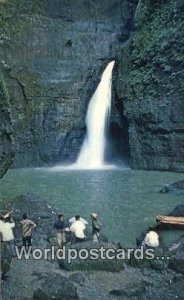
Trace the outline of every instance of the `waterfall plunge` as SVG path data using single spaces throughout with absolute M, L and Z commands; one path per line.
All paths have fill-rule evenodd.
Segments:
M 86 119 L 87 133 L 83 144 L 78 158 L 76 164 L 79 168 L 90 169 L 101 168 L 104 164 L 104 160 L 106 140 L 106 129 L 109 121 L 111 106 L 111 96 L 112 76 L 112 72 L 114 65 L 115 61 L 111 61 L 107 66 L 102 75 L 101 80 L 97 88 L 90 101 L 88 108 Z

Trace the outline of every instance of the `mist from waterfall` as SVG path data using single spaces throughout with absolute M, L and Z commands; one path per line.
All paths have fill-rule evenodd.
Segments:
M 105 156 L 106 139 L 106 135 L 110 116 L 111 106 L 111 98 L 112 76 L 112 72 L 114 65 L 115 61 L 111 61 L 107 66 L 102 75 L 101 80 L 97 88 L 90 101 L 87 112 L 86 118 L 86 122 L 87 132 L 78 158 L 76 164 L 78 168 L 89 169 L 94 169 L 103 167 L 105 162 L 104 160 Z

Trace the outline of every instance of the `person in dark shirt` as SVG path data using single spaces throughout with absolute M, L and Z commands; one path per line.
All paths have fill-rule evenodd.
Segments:
M 56 229 L 56 234 L 57 242 L 59 247 L 62 248 L 62 247 L 66 242 L 66 238 L 64 229 L 66 228 L 65 222 L 64 219 L 64 215 L 60 214 L 59 216 L 58 214 L 58 220 L 55 222 L 54 227 L 55 231 Z

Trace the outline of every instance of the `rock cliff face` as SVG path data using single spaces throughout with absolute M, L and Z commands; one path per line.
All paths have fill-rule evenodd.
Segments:
M 11 123 L 10 110 L 8 95 L 1 73 L 0 74 L 0 178 L 5 174 L 7 170 L 11 165 L 13 161 L 14 156 L 13 143 L 12 133 L 13 134 Z
M 184 47 L 184 41 L 183 30 L 184 22 L 182 18 L 182 14 L 184 10 L 184 2 L 181 0 L 164 0 L 160 1 L 150 0 L 140 0 L 135 15 L 135 33 L 133 39 L 127 46 L 122 49 L 119 61 L 119 76 L 117 85 L 118 97 L 122 100 L 129 127 L 129 139 L 131 155 L 131 164 L 133 168 L 154 170 L 171 170 L 184 171 L 184 103 L 183 99 L 184 89 L 183 83 L 184 79 L 184 63 L 183 59 Z
M 138 1 L 118 0 L 103 1 L 93 0 L 85 0 L 67 1 L 61 0 L 47 1 L 2 0 L 0 4 L 0 57 L 5 71 L 5 80 L 10 97 L 11 109 L 15 139 L 16 154 L 14 166 L 18 167 L 29 166 L 37 166 L 75 159 L 81 145 L 85 131 L 85 118 L 87 105 L 100 79 L 100 75 L 109 61 L 117 57 L 121 47 L 129 37 L 135 4 Z

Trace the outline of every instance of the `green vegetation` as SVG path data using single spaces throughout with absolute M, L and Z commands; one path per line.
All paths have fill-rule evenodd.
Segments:
M 183 34 L 184 20 L 182 20 L 182 12 L 184 9 L 184 2 L 180 0 L 166 0 L 158 1 L 148 0 L 146 1 L 140 1 L 135 16 L 135 21 L 136 31 L 133 40 L 127 49 L 123 50 L 122 57 L 124 57 L 121 68 L 126 75 L 120 84 L 120 88 L 126 99 L 130 101 L 146 99 L 149 100 L 157 100 L 174 95 L 181 98 L 184 91 L 183 83 L 184 63 L 183 59 L 184 47 L 184 39 Z

